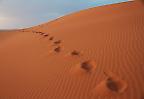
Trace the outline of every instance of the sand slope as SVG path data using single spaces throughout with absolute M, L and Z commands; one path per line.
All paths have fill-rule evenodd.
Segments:
M 22 30 L 13 31 L 13 36 L 9 36 L 7 39 L 0 41 L 0 99 L 143 99 L 144 97 L 144 49 L 144 7 L 138 2 L 127 2 L 125 3 L 115 4 L 111 5 L 93 8 L 69 15 L 48 23 L 44 24 L 34 27 L 28 29 Z

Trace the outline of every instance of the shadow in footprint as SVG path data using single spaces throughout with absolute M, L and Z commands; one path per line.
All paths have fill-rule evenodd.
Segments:
M 80 63 L 73 67 L 70 71 L 71 74 L 77 75 L 77 77 L 87 75 L 87 76 L 91 74 L 93 72 L 95 72 L 96 68 L 96 64 L 94 60 L 86 60 L 88 61 L 84 61 Z
M 49 40 L 53 40 L 54 38 L 55 37 L 50 37 Z
M 96 65 L 94 61 L 90 60 L 82 62 L 80 66 L 82 67 L 80 68 L 87 72 L 92 72 L 96 67 Z
M 56 45 L 61 44 L 62 41 L 60 40 L 56 41 L 53 43 Z
M 75 50 L 70 53 L 72 56 L 79 56 L 80 54 L 80 52 Z
M 45 37 L 46 37 L 50 36 L 47 34 L 42 35 Z
M 61 47 L 59 46 L 55 48 L 54 51 L 58 53 L 61 52 Z

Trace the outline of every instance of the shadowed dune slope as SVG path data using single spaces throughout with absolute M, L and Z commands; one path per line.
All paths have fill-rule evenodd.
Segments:
M 13 35 L 9 37 L 10 33 L 7 34 L 8 38 L 2 41 L 3 37 L 0 37 L 0 99 L 143 99 L 144 95 L 144 34 L 144 7 L 141 3 L 137 1 L 138 2 L 128 2 L 97 7 L 89 9 L 65 16 L 51 22 L 34 27 L 22 30 L 12 31 Z

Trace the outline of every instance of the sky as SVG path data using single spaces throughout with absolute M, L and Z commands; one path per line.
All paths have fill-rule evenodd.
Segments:
M 116 3 L 128 1 L 126 0 L 0 0 L 0 29 L 9 29 L 24 28 L 38 25 L 43 23 L 48 22 L 62 16 L 79 11 L 85 9 L 91 8 L 92 7 L 104 5 Z

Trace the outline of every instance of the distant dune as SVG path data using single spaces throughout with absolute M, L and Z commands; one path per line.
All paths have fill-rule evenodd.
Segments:
M 0 99 L 144 99 L 144 7 L 139 1 L 131 2 L 120 3 L 92 8 L 75 13 L 65 16 L 53 21 L 37 26 L 30 28 L 6 32 L 5 33 L 1 31 L 0 34 Z M 6 36 L 1 36 L 3 33 Z

